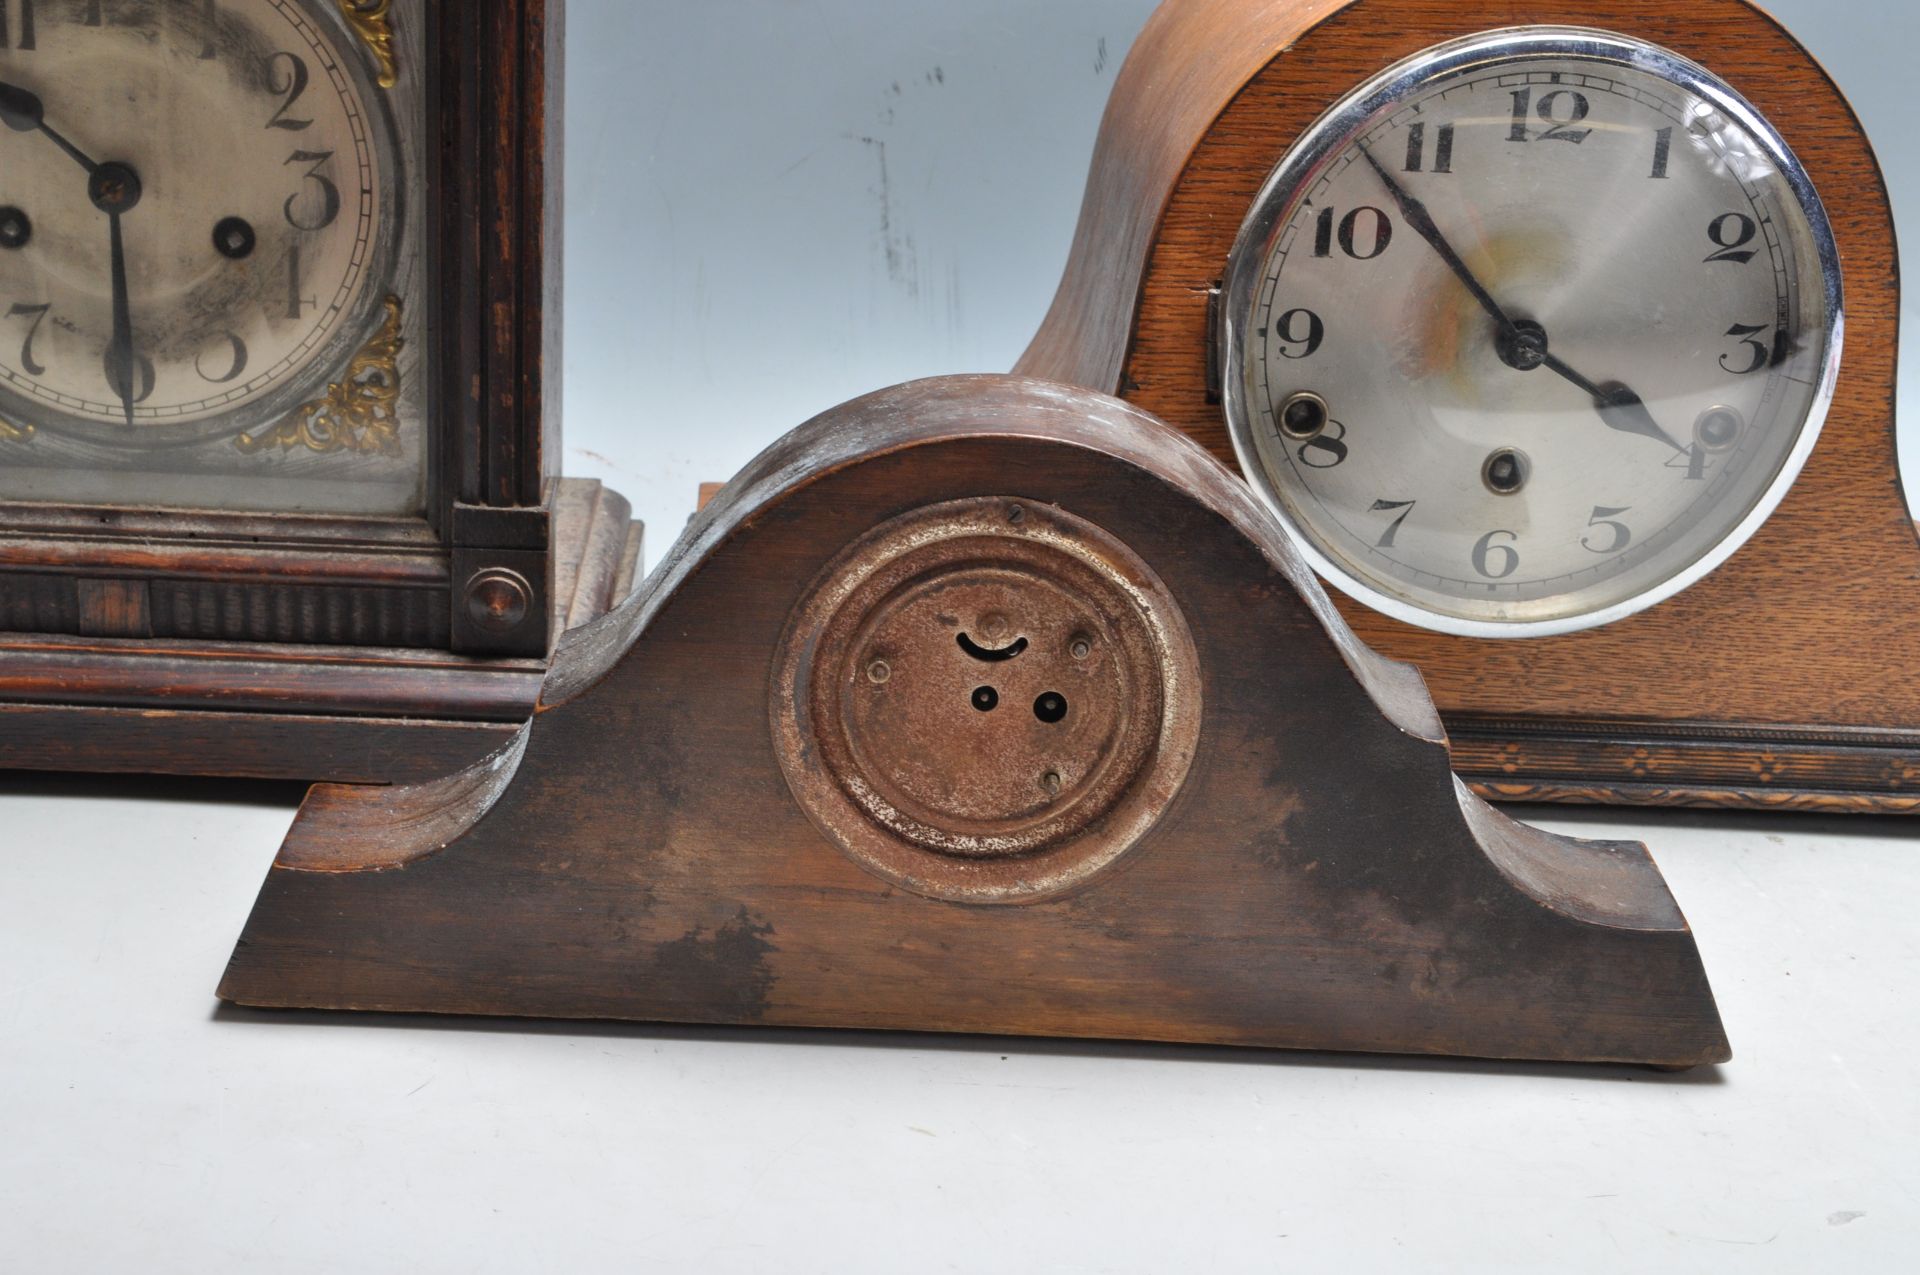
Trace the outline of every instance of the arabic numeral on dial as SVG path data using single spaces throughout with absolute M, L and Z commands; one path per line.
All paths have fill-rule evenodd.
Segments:
M 1486 533 L 1476 544 L 1473 553 L 1473 566 L 1480 575 L 1491 580 L 1504 580 L 1514 575 L 1520 569 L 1521 559 L 1515 546 L 1519 538 L 1517 533 L 1505 529 Z
M 1280 352 L 1283 358 L 1298 360 L 1312 357 L 1321 347 L 1325 338 L 1325 325 L 1319 316 L 1310 310 L 1298 308 L 1284 313 L 1273 328 L 1282 345 Z
M 0 51 L 14 50 L 25 52 L 37 50 L 35 0 L 17 0 L 18 12 L 17 37 L 9 20 L 9 5 L 13 0 L 0 0 Z
M 212 384 L 228 384 L 238 379 L 244 372 L 248 364 L 249 350 L 239 335 L 230 332 L 223 335 L 229 348 L 230 360 L 229 370 L 223 375 L 217 376 L 211 375 L 204 366 L 205 352 L 195 358 L 195 370 L 201 378 Z
M 1686 452 L 1667 461 L 1665 467 L 1671 469 L 1685 469 L 1685 481 L 1704 481 L 1707 473 L 1711 466 L 1708 454 L 1703 446 L 1696 442 Z
M 308 232 L 323 230 L 335 222 L 341 212 L 342 198 L 339 188 L 320 171 L 333 157 L 333 152 L 317 152 L 295 151 L 285 164 L 311 164 L 305 175 L 305 182 L 317 188 L 320 207 L 318 220 L 304 221 L 296 214 L 296 206 L 301 202 L 303 191 L 288 197 L 284 207 L 285 219 L 296 229 Z
M 29 326 L 21 348 L 20 359 L 22 369 L 30 376 L 37 377 L 45 375 L 47 368 L 35 359 L 33 352 L 34 341 L 41 325 L 51 308 L 51 304 L 34 305 L 14 304 L 8 312 L 8 318 L 31 317 L 33 321 Z
M 1704 263 L 1722 263 L 1747 264 L 1753 260 L 1759 250 L 1747 248 L 1758 235 L 1758 226 L 1754 218 L 1738 213 L 1726 213 L 1715 219 L 1709 226 L 1708 237 L 1718 250 L 1704 259 Z
M 272 93 L 282 96 L 283 100 L 265 127 L 270 130 L 304 131 L 312 126 L 314 120 L 291 118 L 290 113 L 305 94 L 310 84 L 310 71 L 305 61 L 293 53 L 277 52 L 268 59 L 268 88 Z M 284 79 L 280 73 L 283 65 L 285 69 Z
M 1771 344 L 1754 338 L 1769 331 L 1769 325 L 1748 325 L 1734 324 L 1725 335 L 1738 339 L 1745 350 L 1746 366 L 1736 366 L 1724 352 L 1719 359 L 1720 366 L 1726 371 L 1735 375 L 1747 375 L 1760 371 L 1776 360 L 1784 361 L 1784 331 L 1777 331 Z
M 1375 502 L 1372 507 L 1372 513 L 1390 513 L 1399 510 L 1399 517 L 1393 520 L 1377 543 L 1375 548 L 1384 549 L 1391 549 L 1396 546 L 1397 536 L 1417 505 L 1417 501 L 1391 501 L 1382 499 Z
M 117 396 L 124 395 L 134 404 L 144 403 L 151 397 L 157 387 L 157 372 L 151 357 L 135 352 L 132 357 L 132 368 L 127 368 L 116 350 L 110 347 L 103 356 L 103 368 L 108 388 Z
M 1652 179 L 1668 179 L 1674 128 L 1669 126 L 1657 130 L 1655 134 L 1655 147 L 1653 165 L 1651 175 Z
M 1312 469 L 1327 470 L 1337 468 L 1349 459 L 1351 449 L 1346 442 L 1346 427 L 1338 421 L 1330 421 L 1323 433 L 1299 447 L 1298 456 L 1301 463 Z
M 289 250 L 288 283 L 288 318 L 298 321 L 302 316 L 304 307 L 318 308 L 317 299 L 302 296 L 302 264 L 300 246 L 296 244 Z
M 1331 258 L 1337 237 L 1340 250 L 1349 257 L 1358 260 L 1373 260 L 1382 255 L 1390 246 L 1393 236 L 1393 225 L 1384 211 L 1371 205 L 1355 209 L 1336 221 L 1337 211 L 1332 208 L 1323 209 L 1318 216 L 1314 256 L 1318 258 Z
M 1632 530 L 1625 524 L 1616 520 L 1621 516 L 1630 512 L 1632 507 L 1609 508 L 1596 506 L 1590 518 L 1589 528 L 1607 530 L 1610 538 L 1606 544 L 1595 544 L 1593 536 L 1583 536 L 1581 543 L 1584 548 L 1603 557 L 1624 551 L 1632 543 Z
M 1591 113 L 1591 102 L 1582 92 L 1559 88 L 1542 96 L 1536 105 L 1533 99 L 1533 89 L 1529 87 L 1513 91 L 1512 129 L 1509 138 L 1510 142 L 1561 141 L 1578 145 L 1584 143 L 1594 130 L 1572 127 L 1585 121 Z M 1535 116 L 1548 127 L 1537 135 L 1530 127 Z
M 1435 174 L 1451 174 L 1456 132 L 1456 125 L 1446 124 L 1437 128 L 1433 163 L 1430 171 Z M 1427 126 L 1424 121 L 1409 126 L 1405 171 L 1411 173 L 1423 172 L 1426 154 Z

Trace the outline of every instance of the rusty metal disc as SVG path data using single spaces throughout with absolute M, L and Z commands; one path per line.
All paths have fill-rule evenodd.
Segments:
M 1184 782 L 1198 740 L 1201 684 L 1192 639 L 1174 601 L 1148 566 L 1110 534 L 1062 510 L 1011 499 L 974 499 L 925 508 L 886 524 L 839 556 L 816 583 L 788 628 L 776 665 L 771 718 L 776 748 L 795 797 L 823 832 L 861 865 L 902 886 L 933 897 L 982 903 L 1030 901 L 1068 890 L 1120 857 L 1149 830 Z

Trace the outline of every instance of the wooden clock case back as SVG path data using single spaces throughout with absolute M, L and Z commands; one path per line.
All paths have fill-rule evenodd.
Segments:
M 497 748 L 532 711 L 554 639 L 567 628 L 603 613 L 629 592 L 641 545 L 626 501 L 595 483 L 560 479 L 561 104 L 564 0 L 427 0 L 420 72 L 426 77 L 430 304 L 426 371 L 433 383 L 427 508 L 419 519 L 203 513 L 40 504 L 0 506 L 0 767 L 382 781 L 441 775 Z M 394 31 L 378 0 L 327 0 L 342 7 L 374 58 Z
M 1209 309 L 1241 224 L 1261 185 L 1296 138 L 1336 101 L 1383 69 L 1430 46 L 1486 30 L 1526 24 L 1580 25 L 1618 31 L 1668 47 L 1718 73 L 1773 121 L 1812 176 L 1832 220 L 1844 271 L 1846 344 L 1832 415 L 1803 475 L 1770 522 L 1716 574 L 1651 611 L 1599 630 L 1555 638 L 1489 642 L 1436 634 L 1395 622 L 1336 594 L 1336 602 L 1364 641 L 1423 670 L 1453 737 L 1457 765 L 1481 792 L 1502 799 L 1920 813 L 1920 629 L 1910 618 L 1920 574 L 1920 542 L 1901 489 L 1893 412 L 1900 300 L 1893 219 L 1876 157 L 1842 93 L 1789 33 L 1745 0 L 1237 0 L 1169 0 L 1149 22 L 1118 81 L 1103 127 L 1072 258 L 1055 305 L 1018 370 L 1122 395 L 1236 464 L 1219 401 Z
M 316 787 L 287 839 L 231 960 L 220 995 L 246 1007 L 475 1014 L 1110 1038 L 1687 1066 L 1726 1060 L 1729 1049 L 1693 936 L 1644 847 L 1569 841 L 1511 822 L 1459 786 L 1438 717 L 1415 672 L 1358 644 L 1246 484 L 1154 418 L 1101 394 L 1015 378 L 963 376 L 893 388 L 827 413 L 774 446 L 720 494 L 630 601 L 564 641 L 535 718 L 508 748 L 461 774 L 415 787 Z

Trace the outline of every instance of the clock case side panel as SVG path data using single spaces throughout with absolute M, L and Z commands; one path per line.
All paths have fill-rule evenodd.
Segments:
M 433 117 L 442 134 L 435 185 L 435 276 L 439 286 L 438 397 L 443 415 L 434 465 L 434 523 L 451 548 L 451 636 L 454 649 L 474 654 L 545 655 L 556 633 L 539 625 L 553 588 L 551 494 L 562 452 L 560 435 L 564 42 L 565 0 L 502 0 L 478 6 L 445 0 L 432 8 L 437 34 Z M 514 604 L 528 621 L 506 626 L 485 590 L 505 573 L 529 595 Z
M 1799 481 L 1769 523 L 1717 573 L 1676 598 L 1621 624 L 1563 638 L 1500 642 L 1449 637 L 1406 626 L 1337 596 L 1348 621 L 1372 646 L 1423 669 L 1457 744 L 1459 767 L 1483 794 L 1505 799 L 1889 813 L 1920 811 L 1920 689 L 1904 673 L 1920 661 L 1920 635 L 1906 619 L 1906 600 L 1920 582 L 1920 546 L 1900 481 L 1894 415 L 1900 283 L 1892 217 L 1879 164 L 1842 92 L 1785 29 L 1745 0 L 1705 0 L 1681 9 L 1644 0 L 1517 0 L 1469 7 L 1437 0 L 1355 0 L 1343 5 L 1259 5 L 1240 0 L 1171 0 L 1156 15 L 1115 91 L 1066 285 L 1020 370 L 1121 393 L 1235 463 L 1218 398 L 1214 292 L 1256 191 L 1296 137 L 1337 100 L 1385 67 L 1443 41 L 1505 26 L 1566 23 L 1621 31 L 1669 47 L 1719 73 L 1775 123 L 1811 174 L 1833 221 L 1845 275 L 1846 347 L 1834 405 L 1821 440 Z M 1134 141 L 1175 125 L 1181 136 Z
M 544 657 L 555 635 L 554 505 L 558 404 L 543 370 L 559 366 L 559 109 L 559 54 L 563 33 L 561 0 L 502 0 L 484 5 L 423 0 L 424 29 L 411 39 L 395 31 L 398 54 L 417 59 L 425 96 L 427 335 L 422 361 L 428 394 L 426 499 L 419 517 L 288 515 L 47 503 L 0 506 L 0 632 L 200 642 L 253 642 L 451 650 L 474 656 Z M 504 571 L 525 586 L 509 627 L 492 611 L 475 621 L 467 594 L 474 580 L 497 580 Z

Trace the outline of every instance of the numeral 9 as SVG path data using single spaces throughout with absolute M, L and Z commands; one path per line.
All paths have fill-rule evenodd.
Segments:
M 1280 352 L 1284 358 L 1299 360 L 1311 357 L 1320 349 L 1325 337 L 1325 324 L 1318 315 L 1307 309 L 1294 309 L 1283 314 L 1275 324 L 1274 333 L 1283 344 Z M 1303 347 L 1296 350 L 1288 346 Z

